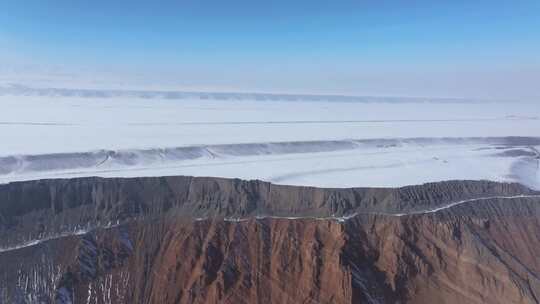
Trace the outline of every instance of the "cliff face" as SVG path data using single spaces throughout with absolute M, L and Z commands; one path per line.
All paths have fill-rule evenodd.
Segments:
M 393 189 L 324 189 L 278 186 L 261 182 L 206 178 L 172 177 L 168 178 L 50 180 L 0 185 L 0 303 L 539 303 L 540 297 L 540 197 L 520 185 L 484 182 L 456 181 Z

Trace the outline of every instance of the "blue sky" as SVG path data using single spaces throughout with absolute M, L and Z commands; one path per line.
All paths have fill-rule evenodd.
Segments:
M 327 1 L 312 0 L 284 1 L 127 1 L 1 0 L 0 5 L 0 79 L 18 81 L 50 80 L 50 85 L 61 86 L 73 83 L 113 86 L 117 84 L 168 88 L 191 89 L 383 95 L 477 97 L 488 98 L 529 98 L 540 97 L 536 84 L 540 79 L 540 0 L 516 1 Z

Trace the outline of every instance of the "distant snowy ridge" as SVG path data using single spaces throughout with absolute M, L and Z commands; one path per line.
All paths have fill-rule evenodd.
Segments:
M 8 85 L 0 85 L 0 96 L 4 95 L 21 96 L 66 97 L 101 98 L 116 98 L 121 97 L 151 99 L 198 99 L 205 100 L 209 99 L 216 100 L 245 100 L 268 101 L 296 101 L 301 102 L 305 101 L 310 102 L 322 101 L 345 102 L 390 102 L 394 103 L 409 102 L 433 102 L 437 103 L 484 102 L 486 100 L 470 99 L 446 98 L 412 97 L 391 97 L 369 96 L 333 95 L 297 94 L 264 93 L 226 92 L 174 91 L 142 90 L 89 89 L 77 88 L 45 88 L 33 87 L 17 84 L 10 84 Z
M 218 158 L 292 154 L 331 152 L 358 149 L 367 149 L 397 147 L 405 145 L 448 145 L 483 144 L 509 146 L 533 146 L 540 145 L 540 138 L 518 137 L 488 137 L 484 138 L 419 138 L 397 139 L 372 139 L 350 140 L 316 141 L 282 142 L 209 145 L 165 148 L 113 150 L 103 150 L 83 152 L 28 155 L 13 155 L 0 157 L 0 176 L 15 173 L 52 171 L 93 168 L 110 169 L 114 167 L 121 168 L 141 166 L 199 159 L 214 159 Z
M 531 188 L 540 189 L 540 155 L 538 151 L 540 137 L 472 137 L 468 138 L 413 138 L 278 142 L 258 143 L 202 145 L 162 148 L 106 150 L 79 152 L 21 155 L 5 155 L 0 157 L 0 183 L 46 178 L 65 178 L 89 176 L 117 177 L 179 175 L 212 176 L 248 179 L 259 179 L 282 184 L 334 187 L 361 186 L 400 186 L 432 181 L 455 179 L 489 180 L 519 182 Z

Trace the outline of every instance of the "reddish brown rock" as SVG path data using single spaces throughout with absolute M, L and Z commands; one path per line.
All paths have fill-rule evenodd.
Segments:
M 457 206 L 432 213 L 397 217 L 389 215 L 360 214 L 345 221 L 313 219 L 260 218 L 250 215 L 239 221 L 224 218 L 236 214 L 220 214 L 201 220 L 171 207 L 129 218 L 117 226 L 96 229 L 81 235 L 61 236 L 32 246 L 0 252 L 0 303 L 144 303 L 538 303 L 540 296 L 540 202 L 538 198 L 520 198 L 511 200 L 491 199 Z M 433 196 L 449 196 L 443 191 L 449 187 L 443 183 L 439 189 L 434 184 L 427 187 Z M 479 193 L 459 190 L 459 183 L 451 187 L 454 192 L 479 197 Z M 391 194 L 395 203 L 419 200 Z M 219 194 L 222 188 L 217 188 L 212 194 L 204 192 L 206 197 Z M 324 197 L 331 197 L 323 190 L 314 190 Z M 512 195 L 518 190 L 503 186 Z M 284 189 L 280 197 L 290 197 Z M 245 199 L 242 204 L 251 205 L 250 199 Z M 486 189 L 468 184 L 467 188 Z M 36 216 L 34 210 L 25 216 Z M 147 199 L 156 201 L 148 192 Z M 413 193 L 424 193 L 420 188 Z M 233 207 L 236 202 L 227 200 Z

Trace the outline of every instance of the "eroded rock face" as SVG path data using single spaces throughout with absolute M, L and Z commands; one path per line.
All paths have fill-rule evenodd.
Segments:
M 518 185 L 485 182 L 457 181 L 394 189 L 323 189 L 277 186 L 261 182 L 206 178 L 173 177 L 169 178 L 107 179 L 96 178 L 26 182 L 0 186 L 0 294 L 0 303 L 539 303 L 540 292 L 540 199 L 532 197 L 506 199 L 493 197 L 535 193 Z M 397 216 L 391 214 L 430 210 L 455 201 L 491 197 L 431 213 Z M 287 219 L 276 216 L 309 218 Z M 354 214 L 345 220 L 339 216 Z

